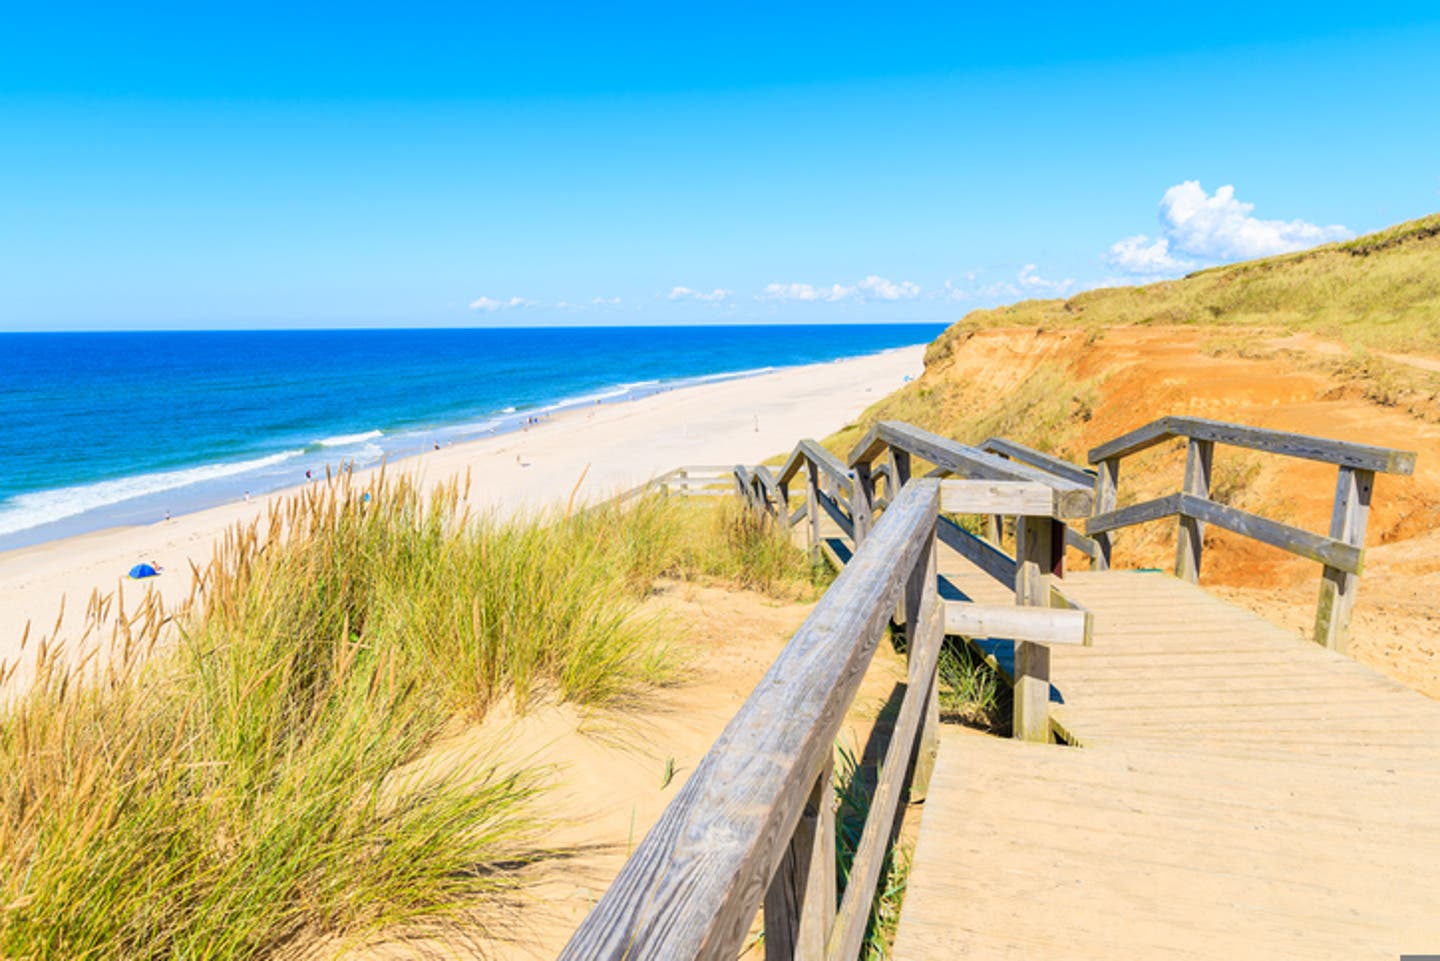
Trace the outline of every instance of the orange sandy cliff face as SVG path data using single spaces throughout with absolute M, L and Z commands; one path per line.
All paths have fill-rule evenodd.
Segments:
M 1089 449 L 1164 415 L 1182 414 L 1418 452 L 1415 476 L 1378 475 L 1367 532 L 1367 555 L 1356 614 L 1352 654 L 1434 697 L 1440 697 L 1440 508 L 1440 417 L 1435 417 L 1433 392 L 1416 404 L 1382 403 L 1334 363 L 1348 348 L 1311 337 L 1250 336 L 1238 347 L 1236 328 L 1144 326 L 1088 330 L 984 329 L 964 337 L 947 355 L 933 359 L 915 389 L 946 397 L 949 424 L 928 425 L 972 442 L 955 424 L 985 422 L 986 408 L 1001 402 L 1046 366 L 1064 375 L 1056 381 L 1087 395 L 1066 422 L 1045 437 L 1055 453 L 1084 464 Z M 1202 584 L 1284 625 L 1309 634 L 1320 573 L 1318 565 L 1254 541 L 1211 528 L 1206 533 Z M 1337 470 L 1331 465 L 1217 446 L 1212 487 L 1216 500 L 1321 534 L 1328 530 Z M 1183 466 L 1183 445 L 1177 441 L 1122 461 L 1120 504 L 1134 503 L 1178 490 Z M 1173 567 L 1174 519 L 1120 531 L 1116 538 L 1116 567 Z M 1431 377 L 1435 358 L 1390 356 L 1390 360 Z M 1015 438 L 1046 447 L 1038 438 Z

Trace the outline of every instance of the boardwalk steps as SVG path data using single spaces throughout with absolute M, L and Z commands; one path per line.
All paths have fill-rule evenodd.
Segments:
M 766 958 L 853 959 L 905 784 L 924 810 L 894 955 L 901 959 L 974 957 L 1393 958 L 1404 952 L 1440 952 L 1440 706 L 1342 655 L 1363 560 L 1364 524 L 1376 471 L 1410 472 L 1413 454 L 1188 418 L 1166 418 L 1092 451 L 1093 472 L 996 437 L 974 448 L 901 424 L 879 423 L 844 461 L 808 440 L 779 469 L 735 467 L 734 491 L 843 573 L 572 940 L 563 958 L 734 958 L 758 910 L 764 915 Z M 910 634 L 911 674 L 850 884 L 835 898 L 828 737 L 887 619 Z M 1204 523 L 1213 523 L 1312 558 L 1324 566 L 1314 645 L 1199 588 Z M 1209 464 L 1217 442 L 1338 464 L 1335 512 L 1329 536 L 1300 531 L 1208 500 Z M 939 641 L 948 628 L 989 658 L 1015 687 L 1015 741 L 938 727 L 935 672 Z M 1120 458 L 1173 438 L 1184 438 L 1189 457 L 1181 492 L 1145 504 L 1116 508 Z M 1169 515 L 1179 517 L 1176 575 L 1108 570 L 1115 530 Z M 1090 556 L 1092 571 L 1065 572 L 1066 546 Z
M 946 731 L 922 821 L 893 956 L 898 961 L 961 958 L 1394 958 L 1440 946 L 1440 705 L 1360 665 L 1234 609 L 1181 580 L 1164 575 L 1110 572 L 1071 574 L 1066 588 L 1096 614 L 1096 646 L 1057 650 L 1053 667 L 1065 702 L 1054 710 L 1083 749 L 1026 744 Z M 1189 643 L 1207 634 L 1209 655 Z

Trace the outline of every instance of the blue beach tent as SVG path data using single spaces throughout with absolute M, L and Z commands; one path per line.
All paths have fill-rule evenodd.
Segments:
M 132 567 L 129 572 L 129 577 L 133 579 L 140 579 L 148 577 L 157 576 L 159 572 L 152 565 L 145 563 L 141 563 Z

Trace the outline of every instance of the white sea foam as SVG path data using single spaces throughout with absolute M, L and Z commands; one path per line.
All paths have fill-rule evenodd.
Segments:
M 251 460 L 212 464 L 186 469 L 138 475 L 95 483 L 18 495 L 0 509 L 0 535 L 11 534 L 147 495 L 186 487 L 191 485 L 272 467 L 305 453 L 297 449 Z
M 345 435 L 338 435 L 321 439 L 312 443 L 322 447 L 336 447 L 359 443 L 383 436 L 383 431 L 376 429 L 365 432 Z

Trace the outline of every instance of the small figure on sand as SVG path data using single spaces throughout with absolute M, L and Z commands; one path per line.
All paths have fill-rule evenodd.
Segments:
M 433 448 L 436 452 L 440 450 L 440 446 L 437 440 L 433 444 Z
M 754 417 L 754 431 L 759 433 L 758 413 Z
M 311 469 L 307 469 L 305 472 L 305 476 L 307 480 L 313 479 L 313 474 Z
M 251 502 L 251 494 L 247 489 L 243 494 L 243 498 L 246 503 Z

